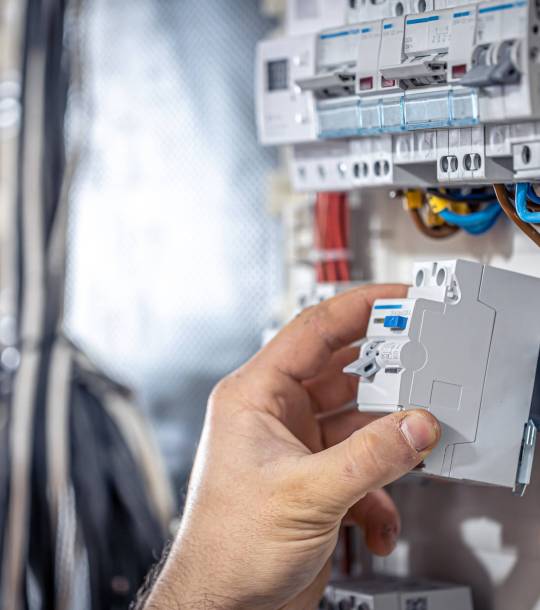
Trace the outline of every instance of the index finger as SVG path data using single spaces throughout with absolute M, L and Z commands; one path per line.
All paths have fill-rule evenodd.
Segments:
M 389 284 L 385 285 L 369 285 L 352 290 L 306 310 L 288 325 L 256 356 L 253 364 L 273 368 L 297 381 L 304 381 L 312 378 L 322 370 L 334 352 L 352 343 L 365 335 L 372 307 L 375 300 L 383 298 L 399 298 L 406 295 L 407 287 L 400 284 Z

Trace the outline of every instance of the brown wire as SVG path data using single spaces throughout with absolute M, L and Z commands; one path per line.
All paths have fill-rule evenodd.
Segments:
M 502 208 L 505 213 L 535 244 L 540 247 L 540 233 L 530 224 L 525 222 L 519 218 L 514 206 L 509 198 L 504 185 L 500 184 L 496 184 L 494 187 L 497 198 Z
M 433 239 L 444 239 L 452 236 L 461 230 L 459 227 L 447 224 L 434 227 L 430 227 L 425 223 L 419 210 L 420 209 L 409 209 L 408 211 L 413 222 L 419 231 L 426 236 Z

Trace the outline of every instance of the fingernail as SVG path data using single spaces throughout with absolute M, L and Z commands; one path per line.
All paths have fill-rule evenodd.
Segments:
M 429 448 L 437 441 L 438 435 L 438 431 L 431 420 L 420 413 L 412 412 L 403 419 L 400 426 L 401 431 L 409 444 L 418 452 L 422 452 Z

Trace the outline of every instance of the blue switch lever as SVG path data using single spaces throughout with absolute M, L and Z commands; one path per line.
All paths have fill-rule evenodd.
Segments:
M 384 327 L 393 330 L 404 330 L 407 326 L 408 318 L 403 316 L 386 316 L 384 320 Z

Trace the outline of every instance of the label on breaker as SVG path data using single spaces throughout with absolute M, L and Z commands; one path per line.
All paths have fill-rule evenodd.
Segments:
M 346 64 L 355 64 L 358 59 L 358 49 L 360 36 L 371 31 L 370 26 L 364 27 L 354 27 L 327 32 L 323 32 L 319 37 L 318 52 L 318 64 L 319 68 L 330 67 L 334 67 Z
M 392 367 L 401 367 L 401 351 L 406 343 L 402 342 L 385 342 L 379 346 L 377 359 L 381 367 L 381 368 Z
M 406 22 L 406 33 L 404 41 L 404 49 L 407 54 L 419 52 L 436 52 L 447 48 L 449 43 L 450 26 L 447 18 L 445 14 L 422 17 L 409 17 Z
M 520 0 L 514 2 L 507 2 L 483 4 L 479 5 L 476 38 L 476 44 L 483 44 L 487 43 L 498 42 L 516 37 L 522 37 L 526 36 L 528 19 L 527 2 Z

